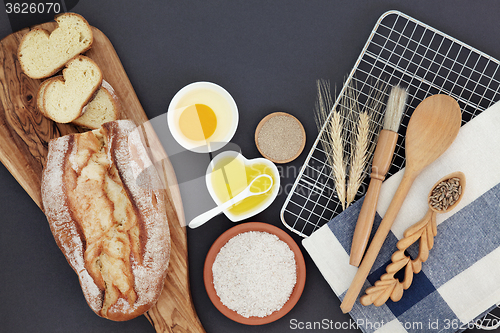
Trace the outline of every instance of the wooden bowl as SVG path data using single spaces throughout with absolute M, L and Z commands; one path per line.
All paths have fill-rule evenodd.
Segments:
M 290 162 L 297 158 L 302 152 L 305 146 L 306 140 L 306 134 L 303 126 L 301 122 L 297 118 L 290 114 L 283 112 L 275 112 L 270 114 L 269 114 L 262 119 L 259 123 L 256 129 L 255 134 L 255 142 L 258 149 L 262 156 L 272 161 L 272 162 L 282 164 Z M 297 122 L 300 127 L 302 133 L 303 139 L 301 145 L 298 150 L 296 154 L 289 158 L 284 160 L 277 160 L 272 158 L 265 153 L 261 148 L 258 141 L 258 137 L 261 129 L 267 121 L 276 116 L 284 116 L 292 118 Z
M 211 247 L 207 255 L 204 266 L 204 282 L 209 298 L 217 309 L 228 318 L 239 323 L 250 325 L 260 325 L 269 323 L 277 320 L 289 312 L 295 305 L 299 299 L 303 291 L 306 277 L 306 270 L 304 258 L 299 247 L 293 239 L 284 231 L 270 224 L 258 222 L 248 222 L 233 227 L 221 235 L 214 243 Z M 265 317 L 251 317 L 247 318 L 228 308 L 223 304 L 218 296 L 214 287 L 213 280 L 212 267 L 216 257 L 222 247 L 226 244 L 228 240 L 241 233 L 249 231 L 261 231 L 276 235 L 281 240 L 288 244 L 295 256 L 297 277 L 296 278 L 296 283 L 290 297 L 280 310 L 276 311 Z

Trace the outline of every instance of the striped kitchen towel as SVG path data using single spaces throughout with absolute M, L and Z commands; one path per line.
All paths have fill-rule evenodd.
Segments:
M 462 171 L 466 177 L 466 185 L 464 195 L 458 206 L 449 213 L 437 215 L 437 235 L 428 259 L 422 266 L 422 271 L 414 276 L 414 280 L 399 302 L 388 301 L 380 307 L 361 305 L 358 300 L 350 314 L 363 332 L 455 332 L 470 327 L 470 322 L 500 303 L 500 101 L 486 110 L 462 127 L 455 141 L 445 153 L 418 176 L 413 185 L 370 273 L 360 295 L 384 274 L 393 252 L 397 250 L 396 244 L 407 228 L 421 219 L 427 211 L 427 196 L 435 182 L 453 171 Z M 337 296 L 342 300 L 358 268 L 349 265 L 349 255 L 353 232 L 362 203 L 361 199 L 303 241 L 303 245 Z M 404 169 L 383 182 L 378 205 L 373 234 L 385 213 L 402 178 Z M 407 250 L 414 259 L 419 247 L 415 244 Z

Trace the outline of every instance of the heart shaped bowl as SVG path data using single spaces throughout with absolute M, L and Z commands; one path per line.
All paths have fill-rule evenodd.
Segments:
M 213 170 L 218 164 L 222 160 L 226 158 L 240 160 L 245 167 L 250 167 L 254 164 L 260 163 L 264 164 L 271 174 L 270 175 L 273 179 L 273 184 L 270 190 L 270 195 L 262 202 L 253 208 L 239 214 L 235 214 L 229 209 L 224 211 L 224 214 L 233 222 L 237 222 L 251 217 L 261 212 L 271 205 L 278 194 L 280 187 L 280 177 L 279 172 L 275 164 L 267 159 L 263 158 L 257 158 L 249 160 L 239 153 L 235 151 L 225 151 L 216 155 L 208 167 L 205 178 L 207 188 L 212 198 L 217 205 L 221 205 L 223 203 L 217 196 L 214 190 L 214 187 L 212 183 L 211 174 Z
M 239 323 L 249 325 L 261 325 L 273 322 L 281 318 L 289 312 L 296 304 L 301 296 L 304 288 L 306 277 L 306 268 L 304 258 L 299 247 L 293 239 L 284 231 L 268 223 L 256 222 L 249 222 L 240 224 L 224 232 L 212 245 L 206 257 L 204 268 L 204 282 L 207 293 L 214 306 L 223 314 L 230 319 Z M 251 317 L 247 318 L 230 309 L 223 304 L 216 292 L 213 282 L 213 278 L 212 267 L 216 257 L 220 250 L 229 240 L 237 235 L 249 231 L 256 231 L 265 232 L 276 235 L 281 241 L 285 242 L 294 253 L 296 265 L 296 283 L 288 300 L 281 309 L 265 317 Z

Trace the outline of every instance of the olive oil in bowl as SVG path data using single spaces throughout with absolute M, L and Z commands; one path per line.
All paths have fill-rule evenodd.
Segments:
M 234 152 L 226 152 L 219 155 L 212 164 L 211 171 L 207 176 L 207 185 L 214 199 L 218 204 L 223 203 L 231 199 L 237 195 L 249 185 L 253 179 L 262 174 L 268 174 L 273 180 L 273 184 L 272 189 L 265 193 L 246 198 L 225 211 L 229 218 L 234 221 L 243 219 L 254 215 L 261 211 L 269 206 L 276 196 L 279 188 L 279 175 L 276 168 L 272 162 L 262 158 L 248 161 L 241 155 Z M 270 179 L 263 177 L 252 185 L 252 191 L 257 192 L 270 186 Z

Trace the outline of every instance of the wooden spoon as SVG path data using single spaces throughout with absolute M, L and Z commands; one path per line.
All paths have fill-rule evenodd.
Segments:
M 458 133 L 461 123 L 461 112 L 457 101 L 446 95 L 434 95 L 425 99 L 418 105 L 410 119 L 407 129 L 405 146 L 406 154 L 406 165 L 403 178 L 384 217 L 346 294 L 341 305 L 342 312 L 347 313 L 351 310 L 371 269 L 413 182 L 423 169 L 444 153 L 454 140 Z

